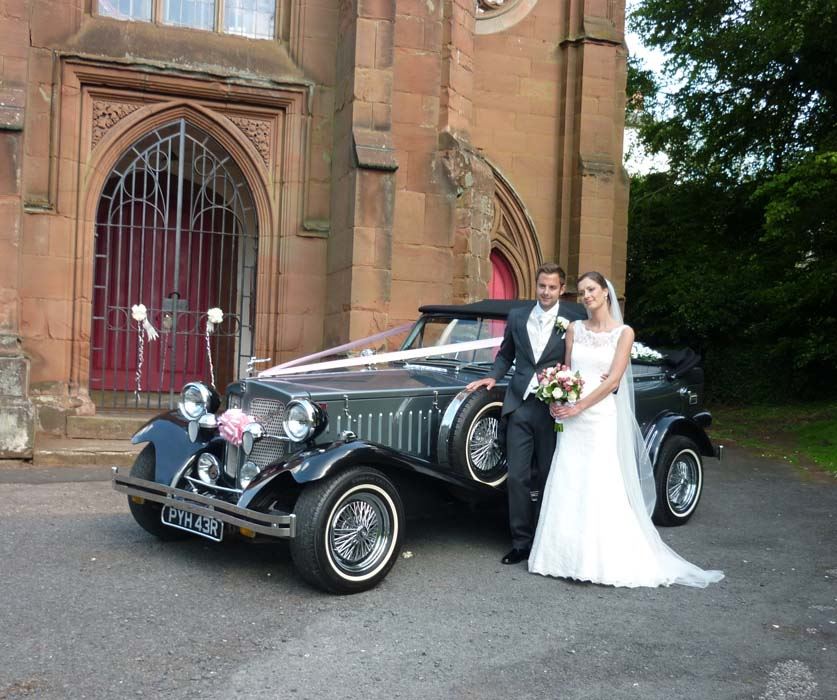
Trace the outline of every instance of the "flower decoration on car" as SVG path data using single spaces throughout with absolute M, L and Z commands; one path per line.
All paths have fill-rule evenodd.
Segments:
M 647 362 L 651 363 L 658 362 L 664 358 L 663 354 L 639 342 L 633 342 L 631 350 L 631 359 L 643 362 Z
M 256 422 L 255 418 L 247 414 L 242 410 L 238 408 L 230 408 L 218 417 L 218 427 L 221 437 L 228 442 L 235 446 L 240 446 L 243 441 L 243 436 L 245 427 L 250 424 Z

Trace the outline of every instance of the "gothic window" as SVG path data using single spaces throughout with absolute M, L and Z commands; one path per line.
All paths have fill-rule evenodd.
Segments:
M 476 34 L 491 34 L 504 31 L 512 27 L 524 19 L 538 2 L 538 0 L 475 0 Z M 551 3 L 558 0 L 546 0 Z
M 476 0 L 476 15 L 478 19 L 499 13 L 508 9 L 518 1 L 516 0 Z
M 275 34 L 277 7 L 277 0 L 98 0 L 98 14 L 123 20 L 143 21 L 230 34 L 259 39 L 273 39 Z

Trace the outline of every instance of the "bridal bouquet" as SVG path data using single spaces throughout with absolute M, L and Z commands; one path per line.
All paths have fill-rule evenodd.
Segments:
M 573 373 L 568 366 L 559 363 L 554 367 L 548 368 L 537 374 L 539 383 L 535 393 L 536 397 L 548 404 L 556 402 L 574 404 L 580 397 L 584 382 L 579 371 Z M 563 424 L 555 419 L 555 432 L 563 432 Z

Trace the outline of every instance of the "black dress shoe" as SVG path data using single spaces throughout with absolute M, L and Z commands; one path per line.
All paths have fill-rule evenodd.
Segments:
M 515 564 L 528 559 L 530 551 L 529 548 L 522 549 L 514 548 L 501 559 L 501 563 L 508 565 Z

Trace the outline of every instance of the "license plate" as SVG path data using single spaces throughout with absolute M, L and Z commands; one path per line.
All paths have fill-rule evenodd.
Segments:
M 222 541 L 223 531 L 223 526 L 221 521 L 211 517 L 197 514 L 170 506 L 163 506 L 161 517 L 163 524 L 199 535 L 208 539 L 218 542 Z

